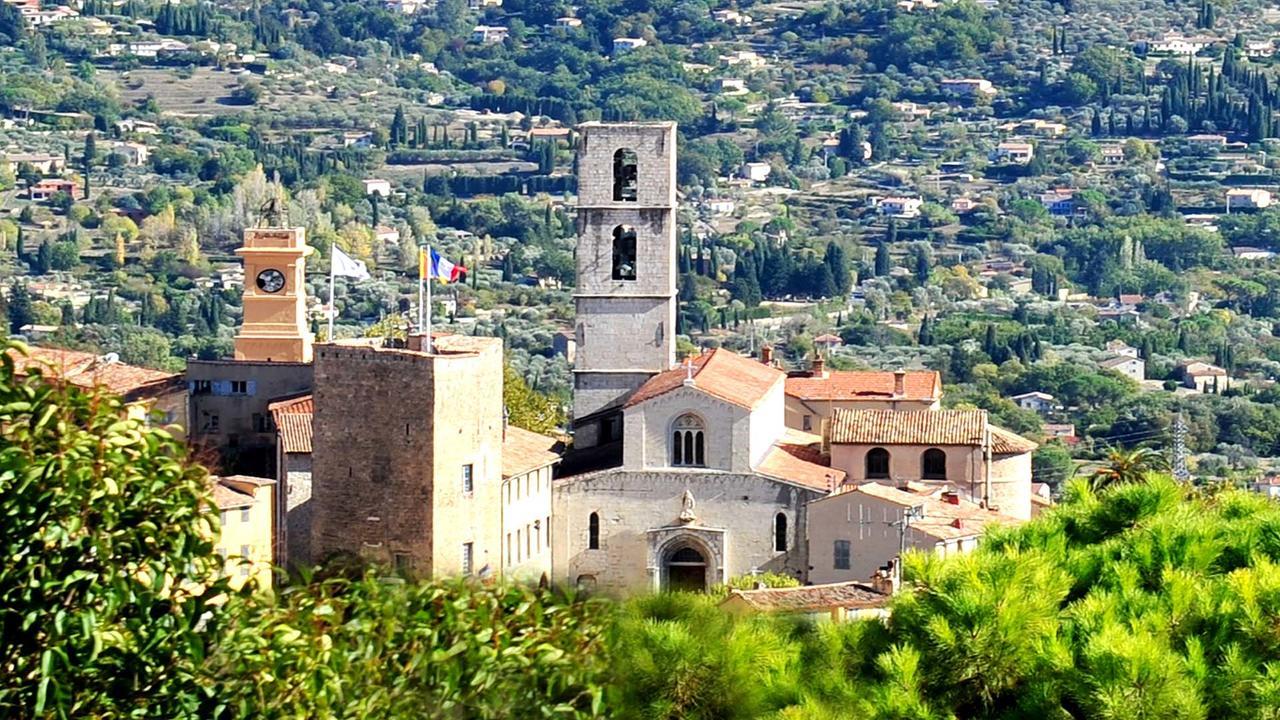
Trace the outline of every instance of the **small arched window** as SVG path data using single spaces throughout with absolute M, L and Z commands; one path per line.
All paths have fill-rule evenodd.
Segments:
M 637 243 L 635 230 L 632 226 L 620 225 L 613 229 L 612 258 L 612 280 L 636 280 L 636 249 Z
M 780 512 L 775 516 L 774 531 L 774 547 L 776 552 L 784 552 L 788 550 L 787 533 L 787 518 L 785 513 Z
M 889 453 L 886 449 L 877 447 L 872 449 L 867 453 L 865 461 L 865 476 L 869 479 L 887 479 L 890 475 L 890 457 Z
M 635 202 L 637 198 L 638 174 L 636 153 L 628 148 L 621 148 L 614 153 L 613 179 L 613 201 Z
M 593 512 L 589 515 L 588 540 L 588 549 L 595 550 L 599 549 L 600 531 L 600 525 L 598 513 Z
M 922 478 L 929 480 L 947 480 L 947 459 L 945 451 L 937 448 L 930 448 L 923 453 L 922 458 Z
M 705 466 L 705 427 L 703 421 L 698 416 L 691 414 L 685 414 L 677 418 L 673 424 L 671 456 L 673 466 L 688 466 L 701 467 Z

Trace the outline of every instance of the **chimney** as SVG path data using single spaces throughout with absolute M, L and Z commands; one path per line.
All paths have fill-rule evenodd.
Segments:
M 871 586 L 873 590 L 882 594 L 891 596 L 896 593 L 898 586 L 898 578 L 896 568 L 897 561 L 895 558 L 877 570 L 871 578 Z
M 766 344 L 761 347 L 761 362 L 766 365 L 771 366 L 773 365 L 773 346 Z
M 816 353 L 811 363 L 811 377 L 825 379 L 829 377 L 829 376 L 825 369 L 825 361 L 820 353 Z
M 417 332 L 413 333 L 408 333 L 406 340 L 406 349 L 413 351 L 420 352 L 424 351 L 424 339 L 425 335 L 421 332 Z
M 960 497 L 958 493 L 954 491 L 947 491 L 942 494 L 942 500 L 947 503 L 953 505 L 960 505 Z
M 906 370 L 898 370 L 894 372 L 894 395 L 897 397 L 905 396 L 905 382 Z

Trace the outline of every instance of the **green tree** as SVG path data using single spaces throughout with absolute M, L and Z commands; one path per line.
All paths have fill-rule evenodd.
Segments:
M 523 376 L 507 365 L 504 369 L 503 397 L 508 419 L 511 424 L 529 431 L 549 435 L 559 432 L 566 422 L 566 417 L 562 407 L 555 399 L 531 388 Z

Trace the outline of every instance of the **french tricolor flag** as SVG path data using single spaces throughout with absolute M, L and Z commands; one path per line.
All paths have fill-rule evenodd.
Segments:
M 446 283 L 459 281 L 467 272 L 466 268 L 442 257 L 433 248 L 429 250 L 429 268 L 425 267 L 420 268 L 420 274 L 426 279 L 437 279 Z M 425 266 L 426 262 L 420 264 Z

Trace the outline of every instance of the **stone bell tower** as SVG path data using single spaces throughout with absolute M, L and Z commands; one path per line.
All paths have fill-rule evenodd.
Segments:
M 588 447 L 621 438 L 621 403 L 652 375 L 670 369 L 675 362 L 676 286 L 676 124 L 672 122 L 647 123 L 587 123 L 580 126 L 577 164 L 579 204 L 577 225 L 576 352 L 574 371 L 574 425 L 576 446 Z
M 234 344 L 234 358 L 238 360 L 307 363 L 311 363 L 313 337 L 309 326 L 306 309 L 305 259 L 313 250 L 305 241 L 305 230 L 300 227 L 264 227 L 244 230 L 244 245 L 235 252 L 244 258 L 243 320 Z

